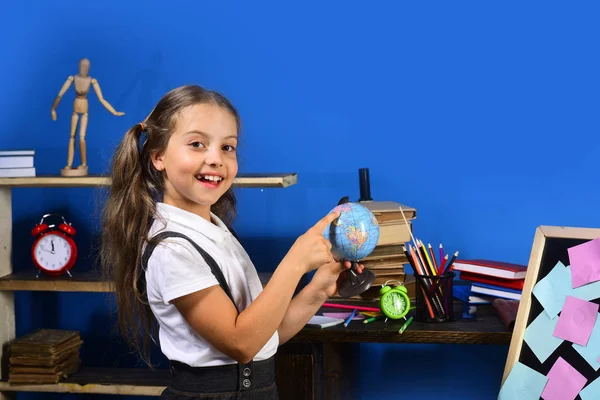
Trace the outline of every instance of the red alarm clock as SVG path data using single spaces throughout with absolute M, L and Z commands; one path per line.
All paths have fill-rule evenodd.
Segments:
M 34 263 L 38 269 L 52 276 L 58 276 L 66 273 L 71 277 L 70 270 L 75 263 L 77 256 L 77 247 L 73 239 L 76 232 L 74 228 L 62 216 L 54 214 L 47 214 L 42 217 L 40 222 L 33 228 L 31 233 L 36 239 L 33 244 L 32 251 L 32 258 Z M 60 217 L 63 222 L 57 225 L 44 223 L 45 219 L 52 216 Z

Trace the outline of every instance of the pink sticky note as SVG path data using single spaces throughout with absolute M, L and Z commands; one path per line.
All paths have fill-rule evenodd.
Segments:
M 547 400 L 574 400 L 587 382 L 587 379 L 560 356 L 547 374 L 548 381 L 541 395 L 542 399 Z
M 588 341 L 595 325 L 599 308 L 598 304 L 587 301 L 571 296 L 567 296 L 554 331 L 553 336 L 576 343 L 582 346 L 587 346 Z
M 569 258 L 572 274 L 572 287 L 576 288 L 592 282 L 600 280 L 600 238 L 598 238 L 576 246 L 572 247 L 568 249 Z

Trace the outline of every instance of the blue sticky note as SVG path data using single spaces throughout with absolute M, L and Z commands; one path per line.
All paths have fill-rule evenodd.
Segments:
M 596 400 L 600 398 L 600 379 L 597 379 L 588 384 L 588 386 L 583 388 L 579 393 L 581 400 Z
M 525 329 L 524 340 L 542 364 L 550 356 L 563 341 L 561 338 L 553 336 L 553 333 L 560 318 L 551 319 L 545 312 L 541 312 L 531 324 Z
M 571 272 L 559 261 L 551 271 L 533 287 L 533 293 L 544 309 L 550 318 L 554 319 L 561 310 L 567 297 L 572 291 Z
M 589 301 L 594 300 L 600 297 L 600 281 L 595 281 L 597 282 L 590 283 L 576 288 L 571 290 L 571 296 L 579 298 L 583 300 Z M 570 273 L 570 266 L 567 266 L 567 268 Z
M 573 347 L 597 372 L 600 367 L 600 361 L 599 363 L 600 355 L 600 318 L 597 318 L 595 324 L 588 342 L 586 346 L 582 346 L 573 342 Z
M 504 383 L 499 393 L 498 400 L 539 400 L 544 388 L 548 382 L 548 378 L 540 373 L 521 363 L 517 362 L 512 369 Z

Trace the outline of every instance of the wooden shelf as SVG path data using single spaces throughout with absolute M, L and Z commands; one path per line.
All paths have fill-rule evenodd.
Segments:
M 290 341 L 297 342 L 334 342 L 357 343 L 405 343 L 428 344 L 491 344 L 506 345 L 510 343 L 512 332 L 508 330 L 491 306 L 477 306 L 477 317 L 473 319 L 461 319 L 462 310 L 460 303 L 455 303 L 455 321 L 440 323 L 421 323 L 413 321 L 403 334 L 399 334 L 398 331 L 405 321 L 401 320 L 397 321 L 389 319 L 385 322 L 381 320 L 368 324 L 364 324 L 360 321 L 352 321 L 347 328 L 342 325 L 324 329 L 309 327 L 304 328 Z M 323 307 L 320 311 L 331 312 L 338 312 L 343 310 Z M 356 304 L 372 306 L 378 305 L 362 302 Z
M 170 375 L 168 370 L 133 369 L 117 368 L 84 368 L 63 381 L 56 384 L 10 384 L 5 381 L 0 381 L 0 391 L 25 392 L 81 393 L 92 394 L 103 394 L 149 396 L 159 396 L 169 383 Z
M 114 292 L 114 286 L 112 282 L 104 279 L 99 271 L 79 271 L 75 270 L 71 271 L 72 277 L 65 275 L 58 277 L 53 277 L 43 274 L 36 278 L 37 271 L 33 268 L 24 272 L 19 272 L 0 277 L 0 291 L 42 291 L 65 292 Z M 258 273 L 260 281 L 264 287 L 273 273 Z
M 0 291 L 46 291 L 69 292 L 114 292 L 112 282 L 103 279 L 100 273 L 95 271 L 71 271 L 72 278 L 67 275 L 57 277 L 53 277 L 43 274 L 36 278 L 37 271 L 32 267 L 29 271 L 14 273 L 0 278 Z
M 27 177 L 17 178 L 0 178 L 0 187 L 4 186 L 9 187 L 93 187 L 101 187 L 110 185 L 110 178 L 103 175 L 93 175 L 82 177 L 64 177 L 56 175 L 50 175 L 46 176 Z M 239 174 L 234 181 L 234 187 L 247 188 L 283 188 L 297 184 L 297 173 L 249 173 L 247 174 Z

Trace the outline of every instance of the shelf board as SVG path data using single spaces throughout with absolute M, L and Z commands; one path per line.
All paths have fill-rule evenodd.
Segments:
M 4 186 L 11 187 L 101 187 L 110 186 L 110 177 L 103 175 L 91 175 L 83 177 L 64 177 L 56 175 L 14 178 L 0 178 L 0 187 Z M 297 173 L 248 173 L 246 174 L 239 174 L 234 181 L 234 187 L 245 188 L 283 188 L 297 184 Z
M 123 395 L 154 396 L 158 397 L 170 382 L 170 374 L 168 370 L 155 370 L 132 368 L 84 368 L 57 384 L 10 384 L 5 381 L 0 381 L 0 391 L 27 392 L 78 393 Z
M 0 278 L 0 291 L 46 291 L 69 292 L 114 292 L 112 282 L 103 279 L 100 273 L 95 271 L 83 271 L 71 270 L 72 278 L 67 275 L 56 277 L 52 277 L 42 274 L 36 279 L 37 270 L 32 269 L 22 272 L 17 272 Z
M 33 269 L 14 273 L 0 278 L 0 291 L 41 291 L 64 292 L 114 292 L 114 286 L 112 282 L 105 280 L 98 271 L 81 271 L 71 270 L 72 277 L 65 275 L 57 277 L 52 277 L 42 274 L 36 279 L 37 270 Z M 260 281 L 264 287 L 273 273 L 258 273 Z
M 305 327 L 292 338 L 291 342 L 319 342 L 376 343 L 461 344 L 484 344 L 509 345 L 513 333 L 503 323 L 492 306 L 477 306 L 477 317 L 473 319 L 461 319 L 462 305 L 457 301 L 454 305 L 455 321 L 439 323 L 412 322 L 402 334 L 397 333 L 405 320 L 378 320 L 366 325 L 360 321 L 352 322 L 346 327 L 341 325 L 325 329 L 309 327 Z M 344 302 L 341 304 L 350 304 L 377 307 L 377 303 L 363 301 L 354 303 Z M 322 307 L 320 311 L 331 312 L 340 312 L 337 308 Z

